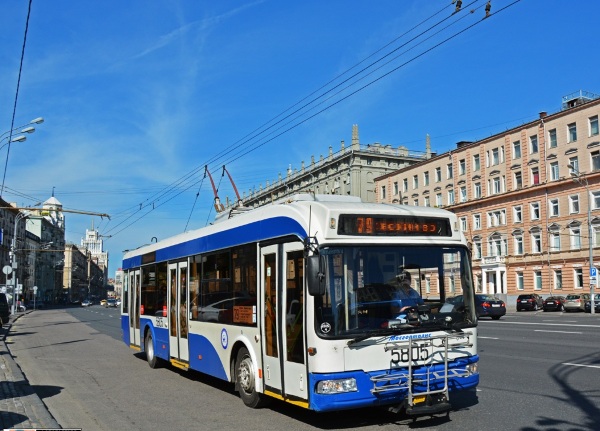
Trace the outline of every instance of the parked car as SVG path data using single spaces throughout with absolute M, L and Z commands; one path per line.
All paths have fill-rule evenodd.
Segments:
M 86 307 L 88 307 L 92 305 L 92 301 L 88 299 L 86 299 L 82 301 L 81 306 Z
M 114 299 L 111 298 L 106 300 L 106 305 L 104 306 L 108 308 L 111 307 L 117 307 L 115 298 Z
M 1 328 L 3 324 L 7 324 L 9 320 L 10 312 L 10 311 L 6 294 L 2 293 L 0 293 L 0 326 Z
M 562 311 L 564 308 L 565 297 L 563 296 L 551 296 L 547 298 L 546 298 L 543 303 L 543 311 Z
M 107 301 L 106 299 L 102 299 L 101 301 L 100 299 L 100 305 L 106 307 Z
M 26 311 L 26 307 L 24 303 L 21 301 L 17 301 L 15 306 L 15 310 L 18 312 L 22 312 Z
M 477 317 L 490 317 L 494 320 L 497 320 L 506 314 L 506 303 L 493 295 L 487 294 L 475 294 L 475 308 Z M 456 306 L 463 304 L 463 296 L 459 295 L 455 297 L 447 298 L 445 301 Z
M 600 293 L 594 295 L 594 303 L 595 313 L 600 313 Z M 584 310 L 587 314 L 591 312 L 591 297 L 590 300 L 585 301 Z
M 566 300 L 564 304 L 564 309 L 566 312 L 577 311 L 585 311 L 585 302 L 590 300 L 590 295 L 586 293 L 575 293 L 567 295 Z
M 527 310 L 531 310 L 536 311 L 543 307 L 543 299 L 540 295 L 536 294 L 522 294 L 518 296 L 516 306 L 517 311 Z

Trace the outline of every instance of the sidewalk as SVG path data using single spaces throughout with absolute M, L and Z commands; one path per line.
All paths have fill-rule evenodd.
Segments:
M 17 364 L 7 346 L 10 341 L 10 330 L 14 321 L 20 318 L 25 313 L 18 313 L 10 316 L 9 322 L 0 329 L 0 429 L 18 428 L 23 429 L 49 428 L 60 429 L 59 425 L 49 412 L 45 405 L 35 392 Z

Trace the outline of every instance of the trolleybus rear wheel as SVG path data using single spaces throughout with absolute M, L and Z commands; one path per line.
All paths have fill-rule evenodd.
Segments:
M 248 351 L 244 346 L 238 352 L 236 360 L 235 373 L 236 371 L 236 386 L 244 404 L 252 408 L 258 408 L 264 406 L 267 402 L 264 395 L 257 392 L 255 386 L 256 379 L 255 370 L 251 357 Z

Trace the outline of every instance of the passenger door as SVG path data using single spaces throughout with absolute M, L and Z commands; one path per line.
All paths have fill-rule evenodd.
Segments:
M 269 246 L 261 248 L 261 297 L 263 314 L 262 319 L 262 340 L 265 392 L 287 400 L 297 401 L 307 400 L 306 382 L 304 314 L 304 254 L 302 242 Z
M 129 333 L 130 345 L 136 346 L 140 347 L 140 288 L 141 290 L 140 281 L 140 270 L 138 270 L 129 272 L 129 311 L 128 309 L 129 317 Z
M 169 264 L 168 280 L 169 290 L 168 299 L 169 341 L 170 357 L 176 360 L 184 362 L 189 362 L 188 331 L 187 274 L 187 261 Z

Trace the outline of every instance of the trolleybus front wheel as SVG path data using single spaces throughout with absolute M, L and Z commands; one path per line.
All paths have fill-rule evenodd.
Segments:
M 147 332 L 145 340 L 145 346 L 146 358 L 148 363 L 151 368 L 157 368 L 160 366 L 161 360 L 156 356 L 151 332 Z
M 238 352 L 236 360 L 236 364 L 235 368 L 236 372 L 236 387 L 244 404 L 252 408 L 257 408 L 262 407 L 267 404 L 268 401 L 265 396 L 257 392 L 255 386 L 256 378 L 255 371 L 251 356 L 246 348 L 242 347 Z

